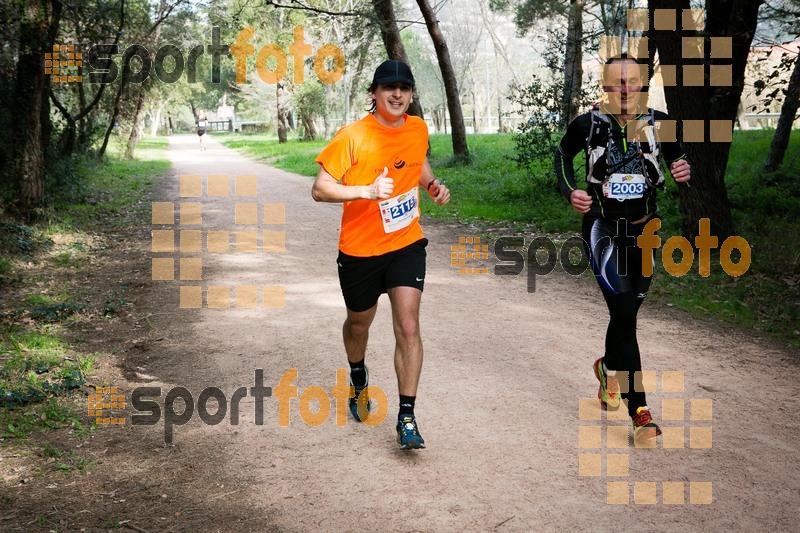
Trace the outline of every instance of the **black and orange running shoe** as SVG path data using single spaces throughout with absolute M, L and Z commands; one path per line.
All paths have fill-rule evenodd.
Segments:
M 603 358 L 601 357 L 595 361 L 593 367 L 594 373 L 600 384 L 598 392 L 598 398 L 600 402 L 602 410 L 607 410 L 616 411 L 620 405 L 620 388 L 616 376 L 607 376 L 603 369 Z
M 637 407 L 636 413 L 632 418 L 632 423 L 634 430 L 634 440 L 637 441 L 654 439 L 663 433 L 660 428 L 653 420 L 648 406 Z

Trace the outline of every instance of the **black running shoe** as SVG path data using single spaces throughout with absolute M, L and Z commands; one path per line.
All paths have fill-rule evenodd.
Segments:
M 407 450 L 412 449 L 422 449 L 426 447 L 424 440 L 419 433 L 418 427 L 415 419 L 413 416 L 405 415 L 399 419 L 396 429 L 397 433 L 397 441 L 400 445 L 401 449 Z
M 368 417 L 373 405 L 373 401 L 367 397 L 367 391 L 365 390 L 369 384 L 369 374 L 366 365 L 364 367 L 366 377 L 364 386 L 358 387 L 354 386 L 351 377 L 349 381 L 349 385 L 354 388 L 354 397 L 348 399 L 348 403 L 349 409 L 354 418 L 357 422 L 361 422 Z M 362 394 L 365 398 L 363 405 L 367 408 L 365 413 L 359 413 L 358 404 L 358 400 Z

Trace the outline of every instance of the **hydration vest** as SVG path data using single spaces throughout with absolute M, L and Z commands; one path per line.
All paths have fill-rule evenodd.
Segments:
M 613 140 L 611 133 L 612 127 L 609 115 L 600 113 L 598 104 L 594 104 L 590 112 L 591 123 L 587 141 L 587 183 L 601 185 L 610 178 L 612 174 L 622 171 L 630 171 L 642 174 L 649 188 L 663 187 L 665 179 L 661 169 L 661 149 L 660 142 L 656 140 L 654 114 L 652 109 L 648 107 L 647 114 L 641 117 L 647 121 L 644 131 L 647 142 L 643 147 L 643 141 L 634 141 L 626 145 L 628 150 L 623 149 L 618 141 Z

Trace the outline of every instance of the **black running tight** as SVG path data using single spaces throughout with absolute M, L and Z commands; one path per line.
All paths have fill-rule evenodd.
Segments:
M 583 220 L 583 238 L 587 248 L 588 257 L 607 305 L 610 317 L 606 333 L 604 363 L 609 370 L 619 371 L 620 386 L 623 391 L 621 397 L 627 400 L 629 413 L 633 416 L 637 408 L 646 405 L 646 399 L 640 378 L 634 383 L 635 372 L 642 370 L 641 358 L 637 338 L 637 315 L 649 289 L 651 278 L 642 275 L 642 250 L 636 246 L 636 237 L 641 234 L 644 224 L 633 225 L 586 215 Z M 623 382 L 624 372 L 628 373 L 628 388 Z

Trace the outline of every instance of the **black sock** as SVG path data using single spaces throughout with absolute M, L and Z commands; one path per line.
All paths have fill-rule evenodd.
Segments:
M 410 396 L 400 395 L 400 404 L 398 418 L 402 418 L 404 416 L 414 416 L 415 396 Z
M 352 383 L 354 387 L 362 387 L 366 386 L 367 377 L 366 370 L 364 363 L 364 358 L 360 361 L 355 363 L 348 361 L 350 368 L 350 375 Z

